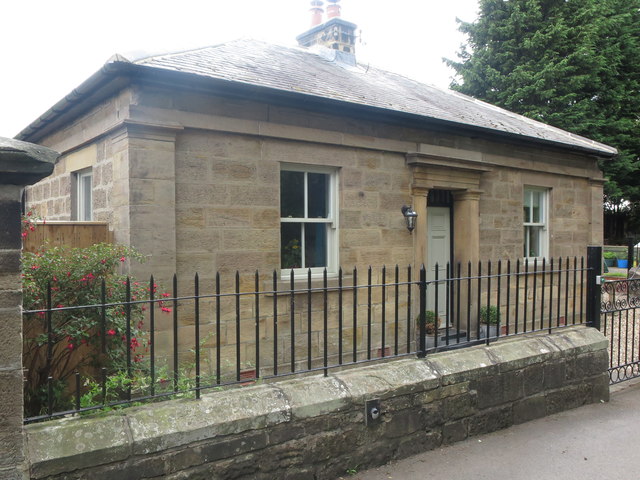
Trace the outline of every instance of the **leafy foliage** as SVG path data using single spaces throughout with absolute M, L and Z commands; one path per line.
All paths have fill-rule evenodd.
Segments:
M 498 325 L 500 318 L 500 312 L 497 306 L 492 305 L 488 307 L 486 306 L 481 306 L 480 311 L 480 323 L 494 325 Z
M 49 377 L 53 378 L 55 409 L 65 408 L 70 400 L 68 381 L 77 370 L 89 374 L 103 367 L 110 373 L 141 368 L 148 345 L 143 329 L 145 311 L 151 290 L 155 293 L 157 286 L 139 283 L 118 272 L 125 261 L 142 261 L 142 257 L 133 249 L 122 245 L 99 244 L 84 248 L 55 247 L 42 249 L 36 253 L 23 253 L 23 303 L 25 310 L 33 312 L 24 316 L 24 332 L 23 363 L 25 367 L 25 403 L 27 416 L 40 414 L 47 403 Z M 165 312 L 170 309 L 158 304 Z M 101 306 L 105 299 L 107 305 Z
M 149 395 L 153 382 L 154 394 L 159 395 L 174 392 L 173 375 L 165 365 L 155 373 L 154 379 L 146 369 L 136 369 L 129 375 L 126 370 L 117 370 L 111 375 L 107 376 L 104 383 L 100 380 L 89 378 L 85 381 L 85 391 L 81 397 L 80 402 L 81 408 L 108 405 L 100 410 L 107 411 L 138 405 L 142 402 L 118 403 L 125 397 L 128 389 L 131 393 L 132 398 Z M 179 393 L 171 396 L 173 398 L 194 397 L 193 389 L 196 385 L 192 369 L 181 369 L 178 378 L 178 382 L 175 389 Z M 164 399 L 167 397 L 159 396 L 158 399 Z M 113 402 L 116 406 L 107 406 Z
M 619 150 L 619 157 L 600 163 L 608 179 L 605 188 L 606 206 L 630 205 L 637 215 L 640 208 L 640 115 L 640 0 L 480 0 L 480 15 L 475 23 L 460 22 L 459 30 L 468 35 L 468 42 L 458 53 L 459 61 L 445 60 L 458 73 L 458 80 L 450 85 L 453 89 L 546 123 L 615 147 Z

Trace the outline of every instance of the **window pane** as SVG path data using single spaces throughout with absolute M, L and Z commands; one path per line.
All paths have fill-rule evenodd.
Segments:
M 78 175 L 78 190 L 77 194 L 78 202 L 78 219 L 81 221 L 92 221 L 92 175 L 89 173 L 84 173 Z
M 542 227 L 525 227 L 525 253 L 524 251 L 526 257 L 538 257 L 542 256 L 541 247 L 541 241 Z
M 531 212 L 530 208 L 531 204 L 531 191 L 525 189 L 524 194 L 523 210 L 524 212 L 524 223 L 530 223 L 531 221 L 531 216 L 530 212 Z
M 541 223 L 541 202 L 542 192 L 538 191 L 532 191 L 531 194 L 532 199 L 531 208 L 531 223 Z
M 302 250 L 301 245 L 302 223 L 281 223 L 281 268 L 302 268 Z
M 329 174 L 308 173 L 308 218 L 327 218 L 329 209 L 328 207 L 329 191 Z
M 304 218 L 304 172 L 281 171 L 280 178 L 281 217 Z
M 305 224 L 305 268 L 320 267 L 327 267 L 327 224 L 320 224 L 314 223 L 312 224 Z

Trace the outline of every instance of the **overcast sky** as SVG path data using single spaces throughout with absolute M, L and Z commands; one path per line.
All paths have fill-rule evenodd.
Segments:
M 107 1 L 71 0 L 3 0 L 2 4 L 0 98 L 0 136 L 12 137 L 97 71 L 113 53 L 154 53 L 181 50 L 215 44 L 241 37 L 250 37 L 284 45 L 296 45 L 295 37 L 310 27 L 309 0 L 111 0 Z M 442 63 L 442 57 L 453 58 L 464 38 L 457 30 L 456 17 L 472 22 L 476 16 L 477 0 L 342 0 L 342 18 L 357 24 L 361 36 L 356 46 L 356 55 L 359 62 L 368 63 L 441 87 L 447 87 L 454 73 Z

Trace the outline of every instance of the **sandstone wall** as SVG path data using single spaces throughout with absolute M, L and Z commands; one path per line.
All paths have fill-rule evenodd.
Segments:
M 193 273 L 194 267 L 206 264 L 207 270 L 270 270 L 279 267 L 278 212 L 279 208 L 278 169 L 281 162 L 335 167 L 339 171 L 340 191 L 340 264 L 347 268 L 370 265 L 421 263 L 414 250 L 415 241 L 404 229 L 399 207 L 412 201 L 412 173 L 403 160 L 407 152 L 434 151 L 446 167 L 449 158 L 465 158 L 470 166 L 483 168 L 479 186 L 480 259 L 516 258 L 522 255 L 522 190 L 524 185 L 550 188 L 549 254 L 553 257 L 583 255 L 586 245 L 602 242 L 602 176 L 593 157 L 541 147 L 524 147 L 508 141 L 501 143 L 439 127 L 426 129 L 380 123 L 368 118 L 349 118 L 246 100 L 133 85 L 42 141 L 64 153 L 53 175 L 28 190 L 28 204 L 52 221 L 72 218 L 70 173 L 78 166 L 77 157 L 92 152 L 94 171 L 94 219 L 112 222 L 117 242 L 131 243 L 152 256 L 162 251 L 155 244 L 176 243 L 175 271 Z M 172 131 L 161 142 L 139 141 L 143 129 Z M 169 226 L 176 222 L 174 238 L 157 234 L 170 217 Z M 151 258 L 144 274 L 165 262 L 162 258 Z M 147 226 L 147 234 L 131 233 L 131 225 Z M 141 176 L 139 165 L 153 174 L 151 183 Z M 175 183 L 175 193 L 162 186 L 160 180 Z M 450 171 L 452 185 L 461 173 Z M 148 206 L 161 204 L 162 208 L 149 210 Z M 154 163 L 154 155 L 164 156 Z
M 600 244 L 602 232 L 600 217 L 592 213 L 591 196 L 592 181 L 587 177 L 568 175 L 559 175 L 553 172 L 541 172 L 523 171 L 506 167 L 483 176 L 480 187 L 483 192 L 480 198 L 480 258 L 485 259 L 515 259 L 523 256 L 523 243 L 522 208 L 523 190 L 525 186 L 543 187 L 549 190 L 549 217 L 548 229 L 550 258 L 586 256 L 586 246 L 590 244 Z
M 241 292 L 254 290 L 253 272 L 260 270 L 259 290 L 272 290 L 272 272 L 276 270 L 280 288 L 289 280 L 280 278 L 279 170 L 282 163 L 325 166 L 336 169 L 339 183 L 338 260 L 344 269 L 346 283 L 351 282 L 351 269 L 357 265 L 362 285 L 368 265 L 374 268 L 373 283 L 380 282 L 380 266 L 413 265 L 415 274 L 426 258 L 424 232 L 426 192 L 416 189 L 416 173 L 407 164 L 406 153 L 421 152 L 439 167 L 437 188 L 465 188 L 478 181 L 463 203 L 464 212 L 453 212 L 458 230 L 456 261 L 520 258 L 523 244 L 522 209 L 524 185 L 549 188 L 549 252 L 551 256 L 584 256 L 587 244 L 602 242 L 602 176 L 593 157 L 541 147 L 526 147 L 507 141 L 500 143 L 443 127 L 421 128 L 380 123 L 370 118 L 351 118 L 241 99 L 134 85 L 42 141 L 65 152 L 53 175 L 28 191 L 28 203 L 49 219 L 71 218 L 70 179 L 75 167 L 93 165 L 95 219 L 110 221 L 117 242 L 133 245 L 149 258 L 145 265 L 131 265 L 133 275 L 145 281 L 152 273 L 165 291 L 170 290 L 173 272 L 178 274 L 178 295 L 193 295 L 193 275 L 199 272 L 201 293 L 213 293 L 216 271 L 221 273 L 222 291 L 234 291 L 234 271 L 241 272 Z M 243 302 L 241 309 L 243 359 L 255 363 L 253 328 L 256 310 Z M 178 338 L 186 362 L 194 340 L 193 305 L 182 301 Z M 235 353 L 236 312 L 232 306 L 224 308 L 220 347 Z M 210 359 L 214 356 L 213 303 L 204 301 L 202 305 L 204 346 Z M 158 351 L 169 353 L 173 343 L 172 317 L 158 317 Z M 420 212 L 416 233 L 408 235 L 399 207 L 413 203 Z M 359 338 L 358 350 L 366 356 L 363 330 L 366 303 L 361 303 L 357 330 L 344 329 L 345 338 Z M 282 317 L 281 342 L 287 346 L 290 317 L 289 299 L 281 298 L 277 310 Z M 259 321 L 265 352 L 273 349 L 272 319 L 263 312 Z M 338 336 L 337 294 L 330 293 L 330 340 Z M 380 298 L 374 296 L 374 345 L 381 343 Z M 305 304 L 294 314 L 295 332 L 305 333 Z M 322 349 L 321 332 L 313 326 L 313 351 Z M 532 300 L 533 288 L 525 293 L 522 283 L 520 299 Z M 314 308 L 319 312 L 320 293 L 313 293 Z M 421 173 L 429 177 L 435 166 L 428 164 Z M 282 363 L 287 361 L 284 347 L 280 349 Z M 469 184 L 470 170 L 478 177 Z M 418 314 L 414 304 L 410 320 Z M 407 333 L 403 320 L 400 335 Z
M 75 209 L 74 174 L 78 171 L 91 167 L 93 176 L 92 180 L 93 186 L 92 194 L 93 220 L 98 221 L 113 223 L 113 206 L 111 201 L 113 189 L 113 163 L 109 153 L 110 141 L 102 139 L 90 145 L 62 156 L 57 162 L 53 174 L 34 185 L 26 189 L 27 207 L 46 220 L 53 221 L 64 221 L 75 220 Z

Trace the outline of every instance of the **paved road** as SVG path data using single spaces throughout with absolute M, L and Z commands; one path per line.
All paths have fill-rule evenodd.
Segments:
M 590 405 L 537 420 L 411 457 L 401 461 L 346 477 L 355 480 L 465 480 L 530 480 L 564 479 L 633 480 L 640 479 L 640 381 L 636 380 L 612 388 L 610 403 Z

